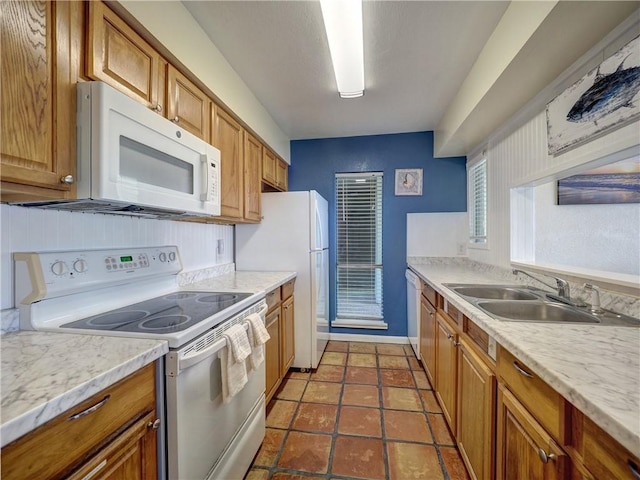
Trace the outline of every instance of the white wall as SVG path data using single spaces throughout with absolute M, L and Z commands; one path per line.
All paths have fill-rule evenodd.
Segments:
M 468 218 L 466 212 L 454 213 L 407 213 L 407 257 L 448 257 L 465 255 L 468 232 Z
M 634 122 L 555 157 L 548 155 L 545 104 L 640 32 L 637 15 L 605 39 L 517 114 L 512 120 L 495 132 L 468 157 L 470 162 L 476 159 L 480 150 L 485 150 L 488 164 L 488 248 L 475 248 L 469 245 L 468 254 L 470 259 L 509 268 L 512 250 L 522 252 L 519 259 L 530 260 L 527 250 L 533 255 L 534 243 L 523 244 L 529 240 L 522 226 L 511 223 L 511 188 L 534 183 L 542 178 L 550 178 L 565 170 L 570 170 L 599 158 L 630 148 L 640 143 L 640 121 Z M 524 222 L 533 221 L 531 200 L 523 190 L 522 195 L 522 208 L 515 211 L 514 217 Z M 577 236 L 569 240 L 567 248 L 584 249 L 583 240 Z M 638 239 L 628 238 L 623 248 L 633 248 L 638 245 Z M 511 245 L 512 231 L 520 244 Z M 612 228 L 619 223 L 612 218 Z M 557 228 L 566 228 L 560 223 Z
M 567 205 L 557 205 L 555 200 L 556 194 L 555 182 L 550 182 L 535 188 L 535 263 L 562 265 L 635 275 L 640 275 L 640 204 Z
M 168 245 L 177 245 L 181 255 L 184 272 L 233 262 L 233 240 L 234 228 L 230 226 L 201 224 L 177 221 L 144 219 L 123 216 L 47 210 L 12 206 L 3 203 L 0 207 L 0 281 L 1 297 L 0 309 L 13 308 L 12 261 L 11 253 L 21 251 L 32 251 L 90 249 L 118 247 Z M 222 239 L 225 246 L 223 255 L 216 255 L 217 239 Z
M 290 163 L 289 137 L 283 132 L 263 106 L 235 71 L 180 1 L 155 1 L 122 0 L 118 2 L 132 15 L 186 67 L 273 149 L 285 160 Z

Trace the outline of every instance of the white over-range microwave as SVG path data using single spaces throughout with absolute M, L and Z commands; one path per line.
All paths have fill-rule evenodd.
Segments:
M 21 205 L 47 208 L 155 217 L 212 216 L 220 215 L 220 152 L 206 142 L 103 82 L 94 81 L 77 83 L 77 177 L 68 180 L 77 182 L 77 200 L 70 200 L 20 203 Z

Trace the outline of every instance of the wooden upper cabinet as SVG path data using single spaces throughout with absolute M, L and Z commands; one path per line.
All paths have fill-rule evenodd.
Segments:
M 209 126 L 210 118 L 210 108 L 211 101 L 204 92 L 200 89 L 184 75 L 171 65 L 168 66 L 167 97 L 167 118 L 198 137 L 208 142 L 210 141 L 210 130 Z
M 213 145 L 221 151 L 221 216 L 242 219 L 244 211 L 243 168 L 243 129 L 240 124 L 221 108 L 212 104 Z
M 276 166 L 276 185 L 279 190 L 286 191 L 288 190 L 288 164 L 281 159 L 278 159 Z
M 87 35 L 87 77 L 96 80 L 101 80 L 160 113 L 165 109 L 164 102 L 166 67 L 167 63 L 158 52 L 101 1 L 90 1 L 89 6 L 89 13 Z
M 2 66 L 0 76 L 1 102 L 0 157 L 3 201 L 75 198 L 75 184 L 62 181 L 74 182 L 76 173 L 76 136 L 75 127 L 76 105 L 76 83 L 80 76 L 83 29 L 83 4 L 79 2 L 30 2 L 1 2 L 0 7 L 0 62 Z
M 261 218 L 261 199 L 260 195 L 261 191 L 260 187 L 262 158 L 263 148 L 261 142 L 254 137 L 245 130 L 244 133 L 244 188 L 245 192 L 244 209 L 244 217 L 246 221 L 260 222 Z
M 277 161 L 276 157 L 266 146 L 263 150 L 262 165 L 262 180 L 274 186 L 276 185 L 276 165 Z

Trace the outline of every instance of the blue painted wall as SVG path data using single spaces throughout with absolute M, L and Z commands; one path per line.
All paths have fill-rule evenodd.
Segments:
M 407 336 L 406 315 L 406 283 L 404 275 L 406 267 L 406 213 L 457 212 L 466 211 L 466 157 L 442 158 L 433 158 L 433 132 L 412 133 L 291 141 L 291 165 L 289 171 L 289 191 L 317 190 L 329 202 L 330 266 L 330 318 L 335 318 L 335 282 L 336 276 L 335 235 L 335 173 L 380 171 L 384 174 L 383 187 L 383 288 L 384 317 L 389 326 L 388 330 L 377 330 L 334 328 L 332 332 L 397 336 Z M 423 168 L 423 196 L 394 196 L 394 177 L 396 168 Z

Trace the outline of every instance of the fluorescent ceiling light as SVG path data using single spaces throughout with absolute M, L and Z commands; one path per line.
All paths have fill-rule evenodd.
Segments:
M 338 90 L 342 98 L 353 98 L 362 96 L 364 92 L 364 68 L 363 35 L 362 0 L 320 0 L 321 7 L 336 79 Z

